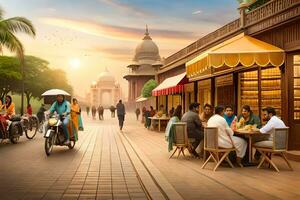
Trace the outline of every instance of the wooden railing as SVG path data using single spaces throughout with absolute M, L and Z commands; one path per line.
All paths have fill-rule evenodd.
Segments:
M 279 14 L 285 14 L 282 12 L 289 12 L 289 9 L 295 7 L 300 4 L 300 0 L 273 0 L 271 1 L 252 11 L 251 11 L 245 15 L 245 28 L 251 27 L 250 33 L 256 32 L 262 30 L 275 24 L 275 23 L 279 23 L 283 20 L 287 20 L 294 17 L 293 15 L 289 14 L 285 15 L 285 17 L 280 17 Z M 190 55 L 198 50 L 202 49 L 210 44 L 219 40 L 242 29 L 241 24 L 240 18 L 229 23 L 215 31 L 201 38 L 195 42 L 188 46 L 182 49 L 176 53 L 166 58 L 164 64 L 162 68 L 167 67 L 172 64 Z M 272 20 L 272 16 L 276 16 L 278 15 L 280 19 Z M 266 21 L 269 17 L 271 22 L 259 23 L 262 21 Z M 291 11 L 298 15 L 298 13 L 292 10 Z
M 247 26 L 260 22 L 260 21 L 284 11 L 287 9 L 292 7 L 300 3 L 300 0 L 273 0 L 250 12 L 246 14 L 246 26 Z
M 181 50 L 174 54 L 166 58 L 165 61 L 164 65 L 167 65 L 191 53 L 199 49 L 200 49 L 219 38 L 226 35 L 238 30 L 240 27 L 240 20 L 238 19 L 234 21 L 229 23 L 217 30 L 201 38 L 195 42 Z

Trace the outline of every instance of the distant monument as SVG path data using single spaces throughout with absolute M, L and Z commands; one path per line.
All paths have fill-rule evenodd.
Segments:
M 116 105 L 118 101 L 121 97 L 121 93 L 120 84 L 115 81 L 115 77 L 113 76 L 111 72 L 109 72 L 107 68 L 106 68 L 104 72 L 100 73 L 97 80 L 92 83 L 90 87 L 89 98 L 90 106 L 94 106 L 99 107 L 97 106 L 101 105 L 105 108 L 109 108 L 112 105 Z
M 151 79 L 155 79 L 156 72 L 163 64 L 160 56 L 158 47 L 152 40 L 149 33 L 148 27 L 146 25 L 146 29 L 144 37 L 141 43 L 137 45 L 133 59 L 131 64 L 127 66 L 129 68 L 129 72 L 124 77 L 128 82 L 129 87 L 128 90 L 128 99 L 127 106 L 134 108 L 136 99 L 141 96 L 141 92 L 142 88 L 147 81 Z

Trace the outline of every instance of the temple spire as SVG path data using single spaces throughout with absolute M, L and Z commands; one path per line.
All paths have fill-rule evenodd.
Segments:
M 149 35 L 148 25 L 146 23 L 146 30 L 145 35 Z
M 145 35 L 143 39 L 144 40 L 152 40 L 152 38 L 150 36 L 148 26 L 146 23 L 146 28 Z

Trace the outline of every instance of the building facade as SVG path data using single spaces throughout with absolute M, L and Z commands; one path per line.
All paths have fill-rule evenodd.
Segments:
M 134 56 L 131 64 L 126 67 L 130 69 L 124 77 L 128 82 L 128 99 L 127 106 L 130 108 L 136 108 L 136 102 L 137 98 L 141 96 L 141 91 L 144 85 L 148 80 L 157 78 L 155 76 L 157 71 L 162 65 L 162 61 L 159 53 L 159 49 L 157 45 L 153 41 L 149 33 L 148 28 L 146 28 L 145 34 L 141 43 L 136 47 Z
M 260 115 L 263 107 L 272 106 L 276 108 L 278 114 L 290 128 L 289 139 L 289 149 L 300 149 L 300 88 L 300 63 L 300 2 L 292 0 L 270 0 L 265 4 L 255 9 L 248 12 L 246 7 L 240 7 L 240 18 L 235 20 L 212 32 L 196 41 L 172 55 L 166 58 L 164 64 L 158 71 L 158 79 L 160 83 L 167 78 L 181 74 L 185 69 L 190 83 L 185 84 L 182 96 L 182 105 L 188 105 L 190 102 L 197 101 L 202 104 L 209 103 L 213 105 L 224 104 L 222 105 L 230 104 L 234 105 L 236 114 L 240 114 L 242 105 L 248 104 L 252 107 L 255 114 Z M 244 63 L 239 55 L 244 53 L 241 48 L 239 52 L 230 51 L 232 44 L 238 44 L 240 43 L 231 41 L 242 34 L 246 35 L 241 40 L 247 39 L 258 43 L 265 42 L 268 50 L 271 45 L 282 50 L 278 55 L 269 51 L 264 52 L 269 56 L 263 56 L 259 58 L 254 58 L 261 52 L 257 51 L 253 54 L 243 55 L 249 63 Z M 214 57 L 218 53 L 222 53 L 222 57 Z M 236 45 L 235 48 L 246 47 L 242 45 Z M 228 59 L 226 54 L 234 56 Z M 272 59 L 280 59 L 278 63 Z M 267 57 L 271 62 L 266 62 Z M 211 63 L 218 62 L 222 65 Z M 206 61 L 201 58 L 208 58 Z M 164 97 L 157 97 L 164 99 Z

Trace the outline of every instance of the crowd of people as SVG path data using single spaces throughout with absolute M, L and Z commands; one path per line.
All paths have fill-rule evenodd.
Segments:
M 235 135 L 234 131 L 238 129 L 242 129 L 247 126 L 251 125 L 258 130 L 262 134 L 258 134 L 253 137 L 253 143 L 268 143 L 272 142 L 272 130 L 275 128 L 284 128 L 286 127 L 284 123 L 280 118 L 276 116 L 276 110 L 272 107 L 263 108 L 263 116 L 262 121 L 266 123 L 263 127 L 259 117 L 252 112 L 250 106 L 246 105 L 242 106 L 241 114 L 237 117 L 234 113 L 233 107 L 229 105 L 224 107 L 219 105 L 214 108 L 208 104 L 203 105 L 203 112 L 199 113 L 200 103 L 192 103 L 189 105 L 189 109 L 181 118 L 182 106 L 180 105 L 173 111 L 166 128 L 166 138 L 168 141 L 168 148 L 171 152 L 174 139 L 172 132 L 172 127 L 174 123 L 181 121 L 187 123 L 187 130 L 190 146 L 188 149 L 191 155 L 197 158 L 201 157 L 203 149 L 203 145 L 204 133 L 204 127 L 218 127 L 218 143 L 221 148 L 230 148 L 234 147 L 236 149 L 235 154 L 230 156 L 231 160 L 241 166 L 251 166 L 256 164 L 254 163 L 249 163 L 248 153 L 245 152 L 249 151 L 246 137 Z M 260 156 L 259 152 L 255 152 L 255 159 L 259 160 Z

